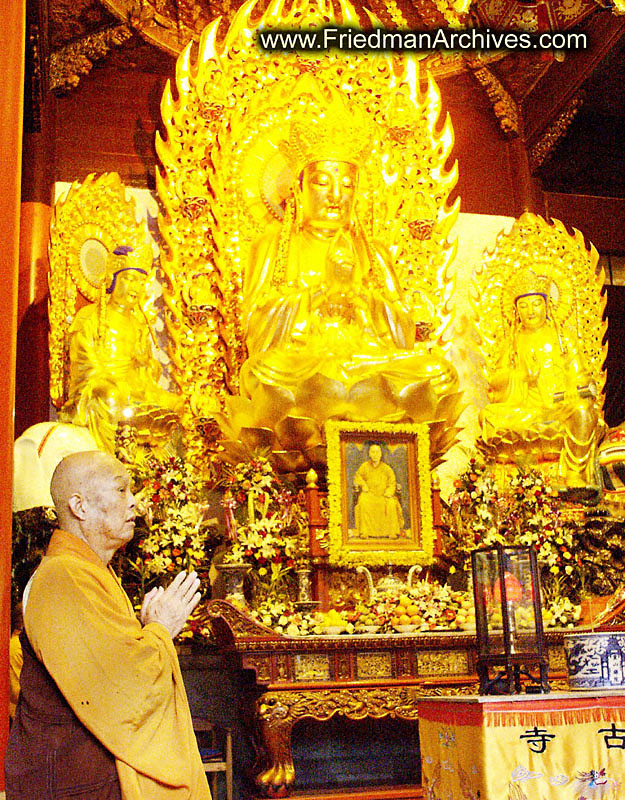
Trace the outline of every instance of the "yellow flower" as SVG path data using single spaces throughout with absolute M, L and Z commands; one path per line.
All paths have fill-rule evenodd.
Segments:
M 259 568 L 258 573 L 261 576 L 263 576 L 267 574 L 267 570 L 265 566 Z
M 456 571 L 456 567 L 452 565 L 449 569 L 449 574 L 454 574 Z

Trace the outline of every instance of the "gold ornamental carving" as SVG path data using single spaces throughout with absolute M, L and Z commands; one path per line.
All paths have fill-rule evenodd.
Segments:
M 119 19 L 125 22 L 144 39 L 172 55 L 178 56 L 190 41 L 198 42 L 203 29 L 218 18 L 229 24 L 243 3 L 237 0 L 160 0 L 100 0 L 105 7 Z M 447 26 L 451 29 L 467 26 L 469 0 L 458 3 L 447 0 L 417 0 L 401 9 L 395 0 L 370 0 L 366 6 L 387 27 L 401 29 L 409 28 L 434 29 Z M 436 77 L 453 75 L 466 71 L 466 64 L 461 54 L 453 52 L 434 53 L 431 58 L 419 53 L 420 58 L 427 59 L 427 69 Z M 354 4 L 358 13 L 357 23 L 366 23 L 368 19 L 364 4 L 359 0 Z M 490 60 L 502 58 L 502 53 L 489 53 L 486 57 Z M 340 0 L 336 0 L 328 6 L 336 11 L 340 7 Z
M 67 90 L 76 87 L 82 77 L 90 72 L 94 62 L 103 58 L 115 47 L 119 46 L 132 37 L 134 31 L 126 24 L 122 24 L 90 34 L 52 53 L 49 60 L 49 90 Z
M 330 660 L 328 655 L 322 654 L 298 654 L 293 657 L 294 661 L 295 679 L 298 681 L 325 681 L 330 680 Z
M 465 675 L 469 672 L 467 654 L 465 651 L 443 650 L 438 651 L 424 651 L 418 653 L 418 670 L 419 676 L 440 676 Z
M 235 638 L 259 639 L 268 640 L 279 641 L 281 637 L 272 629 L 265 626 L 248 616 L 233 604 L 225 600 L 211 600 L 207 607 L 207 611 L 210 618 L 216 619 L 221 617 L 232 633 Z
M 551 647 L 548 651 L 549 669 L 553 672 L 566 672 L 567 670 L 566 656 L 563 647 Z
M 246 667 L 254 670 L 256 674 L 256 679 L 258 683 L 269 683 L 272 677 L 271 670 L 271 657 L 268 655 L 264 656 L 260 655 L 248 655 L 245 660 L 245 665 Z
M 547 160 L 557 144 L 564 136 L 573 120 L 582 106 L 584 101 L 584 95 L 576 95 L 570 102 L 565 109 L 548 128 L 534 145 L 530 148 L 529 153 L 530 168 L 534 171 L 538 168 Z
M 356 653 L 356 668 L 357 678 L 362 680 L 367 679 L 390 679 L 392 676 L 392 658 L 391 653 Z
M 327 720 L 336 714 L 340 714 L 350 719 L 381 718 L 389 716 L 400 719 L 418 719 L 417 705 L 409 687 L 381 687 L 371 688 L 331 689 L 315 691 L 300 691 L 268 692 L 262 695 L 256 703 L 258 717 L 268 724 L 292 724 L 300 718 L 311 717 L 319 721 Z
M 519 106 L 500 81 L 481 59 L 474 59 L 466 58 L 473 75 L 484 90 L 490 102 L 502 132 L 508 136 L 519 136 L 522 132 L 522 121 Z

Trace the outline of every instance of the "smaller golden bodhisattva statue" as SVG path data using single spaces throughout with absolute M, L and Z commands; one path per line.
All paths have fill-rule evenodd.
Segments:
M 509 310 L 513 323 L 508 332 L 498 365 L 489 378 L 491 403 L 485 406 L 480 415 L 483 445 L 496 449 L 534 444 L 547 450 L 561 447 L 558 473 L 567 487 L 583 487 L 596 485 L 594 460 L 600 412 L 596 401 L 597 387 L 585 363 L 579 342 L 559 328 L 556 314 L 557 288 L 551 278 L 523 269 L 511 281 L 504 295 L 513 306 Z
M 158 430 L 170 427 L 176 420 L 175 412 L 181 405 L 181 397 L 165 390 L 158 384 L 162 369 L 153 354 L 151 329 L 142 311 L 147 273 L 133 262 L 132 248 L 120 245 L 108 257 L 106 267 L 106 291 L 100 302 L 88 304 L 78 311 L 68 331 L 69 353 L 68 399 L 62 410 L 63 419 L 88 427 L 101 447 L 109 452 L 114 450 L 117 425 L 122 422 L 149 429 L 153 439 Z

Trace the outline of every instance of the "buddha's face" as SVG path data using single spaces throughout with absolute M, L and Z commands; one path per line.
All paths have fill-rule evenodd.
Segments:
M 368 455 L 371 462 L 376 466 L 379 464 L 382 458 L 382 451 L 380 445 L 374 444 L 370 446 Z
M 134 269 L 127 269 L 117 274 L 114 288 L 110 299 L 117 305 L 123 308 L 129 308 L 134 306 L 143 294 L 144 288 L 145 274 Z
M 302 189 L 302 206 L 304 225 L 321 230 L 335 231 L 349 227 L 354 204 L 358 178 L 358 168 L 353 164 L 347 162 L 329 161 L 319 161 L 306 166 L 303 172 Z
M 519 297 L 516 301 L 516 307 L 520 322 L 523 327 L 528 330 L 536 330 L 543 326 L 547 317 L 547 311 L 545 297 L 541 294 L 530 294 Z

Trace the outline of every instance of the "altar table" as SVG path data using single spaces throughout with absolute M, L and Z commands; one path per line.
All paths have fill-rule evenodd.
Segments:
M 286 796 L 296 782 L 291 747 L 291 733 L 296 722 L 306 719 L 325 721 L 338 714 L 348 719 L 385 718 L 420 721 L 422 697 L 435 694 L 476 696 L 478 680 L 475 668 L 476 655 L 475 634 L 465 632 L 433 632 L 426 634 L 285 637 L 263 627 L 226 600 L 212 600 L 208 607 L 220 652 L 233 655 L 241 667 L 254 671 L 256 693 L 246 704 L 250 710 L 261 758 L 255 780 L 260 792 L 272 796 Z M 548 638 L 552 679 L 566 674 L 561 633 L 549 633 Z
M 616 800 L 625 785 L 625 695 L 606 691 L 535 695 L 422 698 L 419 707 L 419 727 L 423 789 L 428 800 L 572 800 L 593 799 Z

